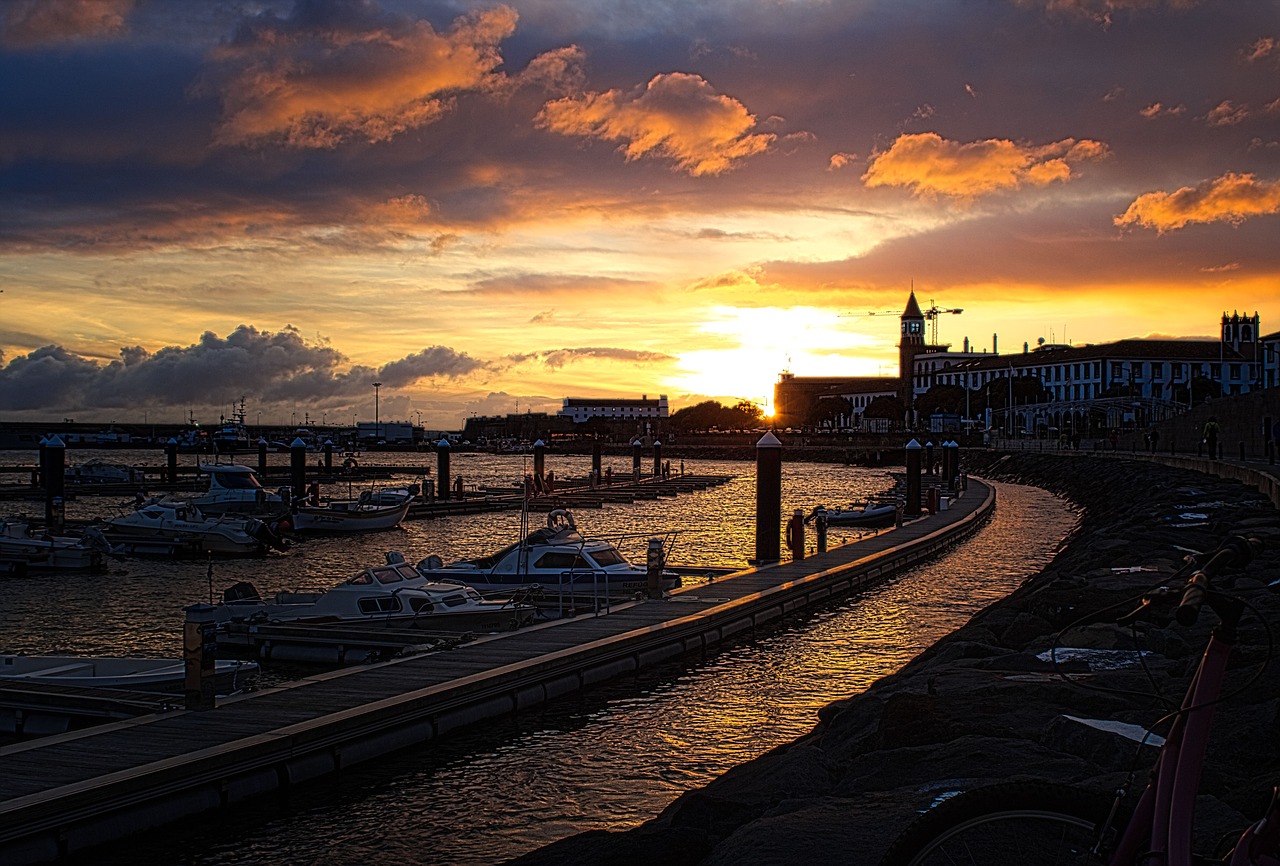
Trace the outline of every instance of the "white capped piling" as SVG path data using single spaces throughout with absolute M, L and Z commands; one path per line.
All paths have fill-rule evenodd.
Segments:
M 216 659 L 215 608 L 210 604 L 198 603 L 185 608 L 185 619 L 183 637 L 184 683 L 185 707 L 189 710 L 213 710 L 215 703 L 214 675 Z
M 306 495 L 306 444 L 300 437 L 296 437 L 290 446 L 291 484 L 294 501 L 301 501 Z
M 65 520 L 64 496 L 65 492 L 65 459 L 66 449 L 65 444 L 59 436 L 54 434 L 45 441 L 45 454 L 46 466 L 43 471 L 45 475 L 45 521 L 48 528 L 55 531 L 61 531 Z
M 592 468 L 593 476 L 597 482 L 600 480 L 602 472 L 602 447 L 598 435 L 593 435 L 592 446 Z
M 927 475 L 933 475 L 934 457 L 933 450 L 934 446 L 931 440 L 925 442 L 924 451 L 923 472 Z M 943 453 L 944 466 L 945 468 L 945 450 Z
M 265 478 L 267 469 L 267 461 L 268 445 L 267 441 L 264 437 L 260 436 L 257 442 L 258 473 L 260 477 Z
M 954 440 L 950 440 L 947 444 L 947 451 L 949 458 L 946 464 L 948 468 L 946 476 L 946 482 L 949 490 L 955 491 L 957 485 L 957 481 L 959 474 L 960 452 L 959 454 L 959 443 Z
M 816 548 L 818 553 L 824 553 L 828 550 L 827 539 L 827 518 L 825 509 L 820 509 L 814 514 L 814 519 L 816 542 Z
M 755 563 L 760 564 L 780 562 L 781 485 L 782 444 L 771 431 L 765 433 L 757 443 L 756 538 Z
M 804 517 L 802 509 L 796 509 L 786 527 L 786 541 L 788 548 L 791 552 L 793 560 L 797 561 L 805 559 L 805 540 Z
M 443 438 L 436 443 L 438 488 L 440 498 L 445 500 L 449 499 L 450 485 L 450 463 L 451 445 L 447 438 Z
M 904 517 L 915 518 L 921 516 L 921 453 L 922 449 L 919 443 L 913 438 L 905 445 L 905 464 L 906 468 Z
M 171 484 L 177 484 L 177 463 L 178 445 L 177 440 L 171 437 L 165 445 L 166 461 L 166 473 L 167 481 Z
M 632 441 L 632 471 L 633 481 L 639 481 L 641 471 L 642 445 L 641 439 L 637 438 Z
M 545 480 L 545 464 L 546 444 L 539 438 L 533 445 L 534 474 L 536 478 Z
M 653 446 L 653 477 L 658 478 L 663 475 L 662 468 L 662 444 L 659 440 L 655 439 Z
M 332 474 L 333 460 L 334 445 L 331 439 L 326 439 L 323 446 L 324 452 L 324 466 L 326 474 Z

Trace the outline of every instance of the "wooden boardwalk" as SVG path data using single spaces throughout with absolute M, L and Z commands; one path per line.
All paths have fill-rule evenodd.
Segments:
M 0 748 L 0 861 L 10 865 L 44 862 L 192 814 L 311 779 L 489 718 L 518 711 L 654 663 L 705 650 L 727 638 L 816 603 L 879 582 L 892 573 L 930 557 L 974 531 L 994 507 L 994 491 L 972 479 L 968 491 L 947 510 L 808 558 L 749 570 L 673 593 L 670 599 L 636 601 L 614 606 L 607 616 L 584 615 L 485 638 L 454 649 L 326 673 L 227 700 L 212 712 L 172 711 Z

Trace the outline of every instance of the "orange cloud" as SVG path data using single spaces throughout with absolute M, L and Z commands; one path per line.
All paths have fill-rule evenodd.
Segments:
M 1143 118 L 1152 119 L 1163 116 L 1179 116 L 1186 112 L 1185 106 L 1180 104 L 1176 106 L 1166 106 L 1159 102 L 1157 102 L 1140 110 L 1139 113 Z
M 679 168 L 695 176 L 714 175 L 734 168 L 736 162 L 765 151 L 776 136 L 769 134 L 748 134 L 757 121 L 739 101 L 716 93 L 701 76 L 682 73 L 656 75 L 643 91 L 628 95 L 616 90 L 565 98 L 547 103 L 537 117 L 537 125 L 561 134 L 585 136 L 625 143 L 622 149 L 629 162 L 651 154 L 674 160 Z
M 1218 127 L 1235 125 L 1248 118 L 1248 106 L 1236 106 L 1229 100 L 1225 100 L 1214 108 L 1210 110 L 1206 116 L 1206 121 L 1210 127 Z
M 1250 62 L 1254 62 L 1265 58 L 1276 52 L 1279 45 L 1274 37 L 1261 37 L 1251 46 L 1245 56 L 1246 60 Z
M 997 139 L 965 143 L 945 139 L 935 133 L 902 134 L 887 151 L 875 155 L 862 179 L 869 186 L 900 186 L 912 188 L 917 196 L 943 195 L 958 198 L 970 198 L 1027 185 L 1039 186 L 1070 180 L 1073 164 L 1103 158 L 1109 153 L 1106 145 L 1098 141 L 1068 139 L 1042 146 L 1028 146 Z
M 499 7 L 456 20 L 450 30 L 440 34 L 425 20 L 397 29 L 372 25 L 363 30 L 332 27 L 303 32 L 282 27 L 262 27 L 246 42 L 222 48 L 215 57 L 232 70 L 222 89 L 224 117 L 216 139 L 220 144 L 233 145 L 276 139 L 298 148 L 331 148 L 353 137 L 376 143 L 433 121 L 450 108 L 452 94 L 494 86 L 493 73 L 502 61 L 497 45 L 514 32 L 517 16 L 512 8 Z
M 1183 187 L 1171 193 L 1157 192 L 1140 195 L 1114 223 L 1119 226 L 1138 225 L 1156 229 L 1161 232 L 1182 228 L 1192 222 L 1224 222 L 1238 224 L 1251 217 L 1280 213 L 1280 181 L 1262 181 L 1252 174 L 1227 173 L 1221 177 L 1205 181 L 1195 187 Z
M 1055 13 L 1078 14 L 1092 19 L 1104 25 L 1110 25 L 1116 12 L 1128 10 L 1160 9 L 1164 7 L 1176 8 L 1189 8 L 1195 6 L 1198 0 L 1015 0 L 1017 5 L 1024 6 L 1044 7 L 1048 12 Z
M 829 162 L 828 170 L 837 170 L 843 168 L 857 160 L 857 155 L 853 153 L 838 152 L 831 155 Z
M 4 43 L 15 46 L 27 47 L 85 38 L 100 38 L 113 36 L 124 30 L 124 20 L 134 5 L 134 0 L 6 0 L 1 24 Z

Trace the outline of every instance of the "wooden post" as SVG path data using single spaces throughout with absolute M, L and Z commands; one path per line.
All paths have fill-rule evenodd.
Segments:
M 45 442 L 45 457 L 46 465 L 44 469 L 46 502 L 45 519 L 46 527 L 53 531 L 61 531 L 65 520 L 64 494 L 65 490 L 65 457 L 66 449 L 63 440 L 55 433 Z
M 299 436 L 290 444 L 291 483 L 294 501 L 299 502 L 306 496 L 306 444 Z
M 215 703 L 214 680 L 216 657 L 216 645 L 214 616 L 215 608 L 209 604 L 197 603 L 186 608 L 183 643 L 185 707 L 189 710 L 213 710 Z
M 780 561 L 781 489 L 782 444 L 772 432 L 766 432 L 757 443 L 756 537 L 755 564 L 775 563 Z
M 665 567 L 665 561 L 662 540 L 658 538 L 650 538 L 648 542 L 646 556 L 647 596 L 652 599 L 663 599 L 663 592 L 661 582 L 662 572 Z
M 437 487 L 439 497 L 443 500 L 447 500 L 450 495 L 450 463 L 451 445 L 446 438 L 442 438 L 437 444 L 437 474 L 438 478 Z
M 904 518 L 918 518 L 921 514 L 921 446 L 915 439 L 911 439 L 905 447 L 905 458 L 906 472 Z

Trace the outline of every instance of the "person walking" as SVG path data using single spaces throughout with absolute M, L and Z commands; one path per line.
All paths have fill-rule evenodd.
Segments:
M 1217 459 L 1218 455 L 1218 448 L 1219 426 L 1215 416 L 1210 416 L 1204 428 L 1202 441 L 1208 451 L 1208 455 L 1211 460 Z

